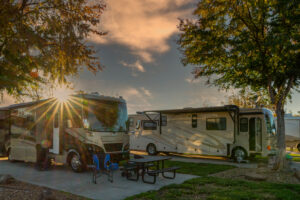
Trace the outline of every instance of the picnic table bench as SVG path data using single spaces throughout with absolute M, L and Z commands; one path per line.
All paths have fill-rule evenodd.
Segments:
M 138 181 L 140 174 L 139 172 L 141 171 L 142 180 L 146 183 L 153 184 L 156 182 L 156 177 L 161 173 L 164 178 L 173 179 L 174 179 L 176 175 L 176 170 L 180 168 L 175 166 L 166 168 L 164 166 L 164 161 L 169 159 L 170 161 L 171 157 L 165 156 L 148 156 L 146 157 L 137 159 L 133 159 L 129 160 L 128 164 L 124 166 L 124 170 L 127 178 L 129 180 Z M 145 177 L 146 174 L 154 178 L 152 179 L 154 180 L 150 181 L 146 180 Z M 166 176 L 165 173 L 168 172 L 173 172 L 173 176 Z M 156 169 L 152 169 L 152 168 L 156 166 Z

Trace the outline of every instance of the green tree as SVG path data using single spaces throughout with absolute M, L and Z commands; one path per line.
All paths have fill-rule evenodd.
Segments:
M 299 47 L 300 31 L 299 24 L 300 0 L 201 0 L 198 4 L 193 14 L 194 18 L 180 21 L 179 28 L 182 32 L 178 42 L 183 53 L 182 61 L 184 65 L 190 64 L 195 65 L 193 72 L 195 77 L 204 76 L 213 78 L 212 83 L 222 88 L 244 88 L 249 87 L 253 92 L 260 91 L 268 94 L 268 98 L 275 109 L 277 116 L 277 132 L 279 152 L 277 166 L 280 170 L 284 166 L 285 144 L 284 106 L 292 90 L 297 89 L 300 83 L 300 56 Z
M 241 89 L 238 93 L 228 96 L 228 104 L 233 104 L 238 106 L 242 108 L 248 108 L 265 107 L 270 109 L 273 110 L 273 107 L 270 103 L 267 96 L 262 91 L 258 91 L 254 92 L 247 88 Z
M 23 95 L 29 93 L 27 91 L 38 87 L 42 84 L 52 83 L 65 84 L 67 81 L 66 77 L 70 75 L 76 75 L 81 68 L 86 67 L 94 73 L 101 69 L 98 58 L 94 56 L 95 50 L 87 43 L 86 39 L 90 34 L 102 35 L 105 33 L 97 31 L 97 24 L 98 24 L 105 5 L 101 2 L 95 3 L 97 1 L 80 0 L 76 1 L 70 0 L 1 0 L 0 9 L 0 93 L 6 91 L 10 94 L 15 95 Z

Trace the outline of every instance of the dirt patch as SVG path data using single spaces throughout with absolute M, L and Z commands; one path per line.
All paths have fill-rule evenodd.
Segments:
M 295 176 L 295 172 L 280 172 L 272 170 L 266 167 L 259 167 L 261 168 L 252 169 L 240 168 L 236 168 L 221 172 L 211 175 L 211 176 L 223 178 L 237 179 L 242 180 L 249 180 L 249 174 L 254 175 L 252 174 L 257 174 L 257 176 L 261 176 L 265 177 L 267 182 L 280 183 L 296 184 L 300 184 L 300 180 L 298 180 Z
M 81 200 L 85 199 L 85 198 L 59 191 L 50 189 L 45 187 L 38 186 L 23 182 L 16 180 L 14 180 L 14 181 L 8 184 L 0 184 L 0 199 L 11 200 L 19 199 L 26 200 Z

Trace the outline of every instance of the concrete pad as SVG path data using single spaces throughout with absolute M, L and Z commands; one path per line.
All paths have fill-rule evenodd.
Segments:
M 92 183 L 92 172 L 76 173 L 72 172 L 71 170 L 64 167 L 57 167 L 48 171 L 38 171 L 30 164 L 19 162 L 12 163 L 6 160 L 0 160 L 0 174 L 9 174 L 19 180 L 41 186 L 49 187 L 50 188 L 67 192 L 93 199 L 102 199 L 119 200 L 137 194 L 151 190 L 157 190 L 166 185 L 172 184 L 174 183 L 179 184 L 189 179 L 197 177 L 192 175 L 176 174 L 176 179 L 165 179 L 159 176 L 155 184 L 149 184 L 143 183 L 141 179 L 137 182 L 127 180 L 124 176 L 123 178 L 119 170 L 114 173 L 114 182 L 110 183 L 107 179 L 106 175 L 99 177 L 96 184 Z

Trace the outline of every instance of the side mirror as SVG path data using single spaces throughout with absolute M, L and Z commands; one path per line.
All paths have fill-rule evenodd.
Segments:
M 140 127 L 140 125 L 141 121 L 139 120 L 137 120 L 136 127 L 137 131 Z

